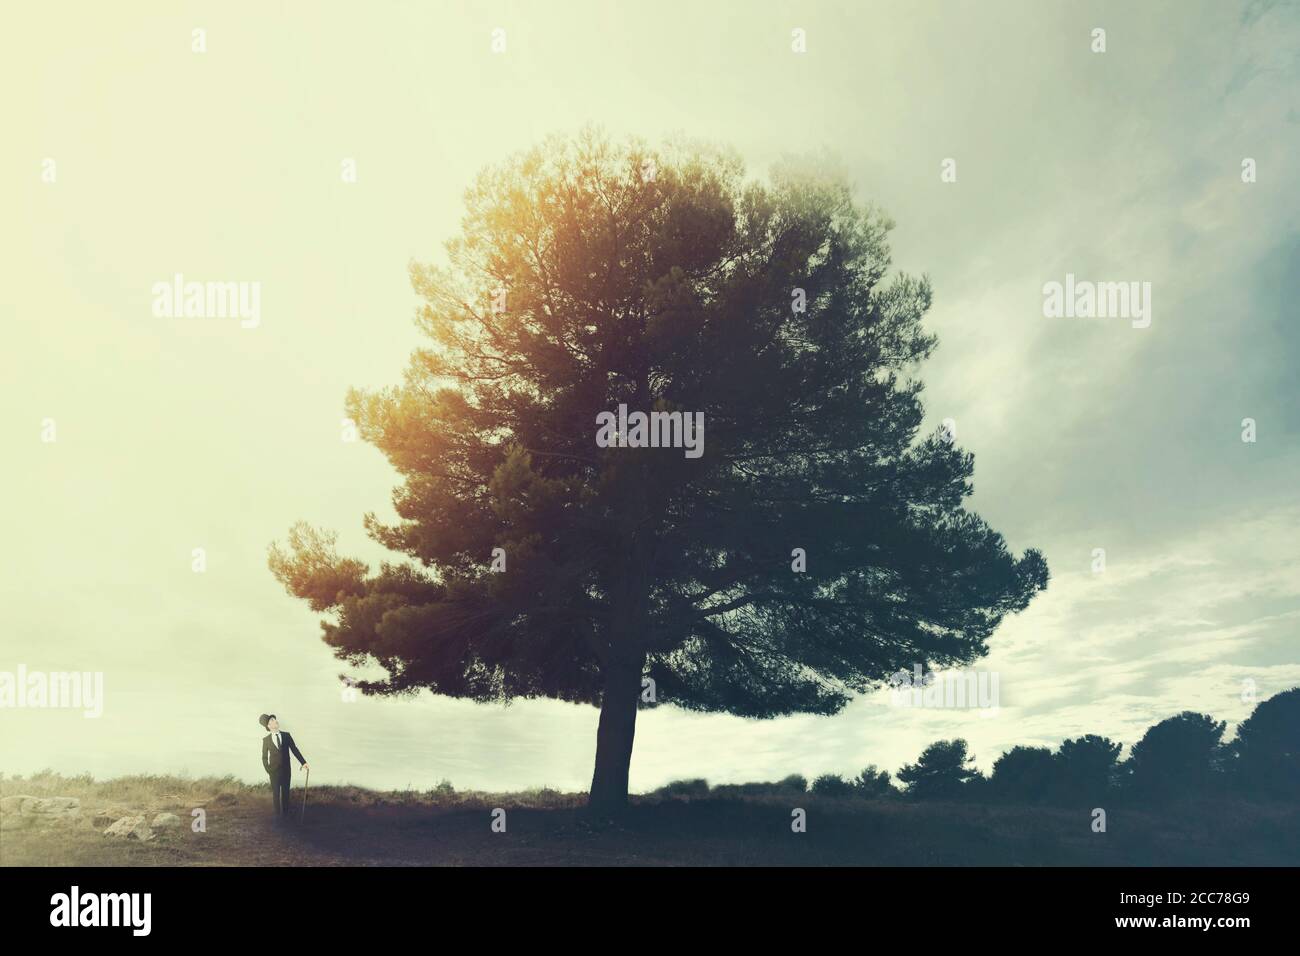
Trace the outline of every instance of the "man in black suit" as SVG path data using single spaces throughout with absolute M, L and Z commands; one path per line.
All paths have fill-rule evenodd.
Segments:
M 291 775 L 290 753 L 299 760 L 303 769 L 310 769 L 292 737 L 287 731 L 281 732 L 275 715 L 262 714 L 258 720 L 269 733 L 263 740 L 262 757 L 263 766 L 269 776 L 273 800 L 273 810 L 277 824 L 287 818 Z

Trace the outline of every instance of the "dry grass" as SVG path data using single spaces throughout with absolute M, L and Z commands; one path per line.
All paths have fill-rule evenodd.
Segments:
M 1111 808 L 1107 834 L 1092 833 L 1090 810 L 832 798 L 756 785 L 745 788 L 672 787 L 637 799 L 619 825 L 593 825 L 582 811 L 586 795 L 542 788 L 516 793 L 457 792 L 446 784 L 432 790 L 379 792 L 353 786 L 311 787 L 304 825 L 280 829 L 271 824 L 269 789 L 229 778 L 123 777 L 107 780 L 43 773 L 28 778 L 0 776 L 0 795 L 73 796 L 82 799 L 83 823 L 4 832 L 0 865 L 251 865 L 255 866 L 420 865 L 1293 865 L 1300 857 L 1300 820 L 1291 805 L 1210 804 L 1165 811 Z M 105 808 L 135 812 L 173 811 L 187 823 L 202 809 L 207 831 L 164 830 L 150 843 L 108 838 L 89 823 L 92 813 Z M 807 811 L 807 833 L 791 833 L 791 810 L 797 806 Z M 507 832 L 495 833 L 490 826 L 493 808 L 506 810 Z

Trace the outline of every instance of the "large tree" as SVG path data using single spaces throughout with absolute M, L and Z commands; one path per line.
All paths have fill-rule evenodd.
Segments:
M 1064 740 L 1056 756 L 1059 787 L 1058 798 L 1065 801 L 1087 803 L 1093 807 L 1110 792 L 1117 775 L 1117 762 L 1123 745 L 1103 736 L 1088 734 L 1077 738 Z
M 1050 748 L 1016 745 L 996 759 L 989 780 L 989 791 L 999 799 L 1012 802 L 1033 804 L 1046 802 L 1054 796 L 1057 780 L 1057 767 Z
M 404 558 L 377 571 L 335 555 L 331 535 L 297 526 L 286 549 L 272 547 L 271 568 L 293 594 L 334 615 L 323 623 L 324 639 L 345 661 L 383 665 L 388 677 L 359 684 L 365 693 L 388 694 L 420 689 L 481 702 L 545 696 L 601 706 L 590 803 L 605 810 L 625 803 L 637 708 L 654 703 L 763 718 L 799 712 L 830 714 L 899 669 L 959 664 L 978 657 L 1003 616 L 1023 608 L 1048 578 L 1039 552 L 1010 555 L 1002 537 L 962 505 L 971 492 L 972 458 L 939 433 L 922 438 L 917 364 L 935 345 L 920 323 L 932 299 L 928 280 L 900 276 L 888 281 L 887 218 L 855 203 L 844 181 L 787 164 L 759 184 L 726 152 L 675 147 L 656 152 L 589 133 L 548 143 L 483 173 L 467 194 L 462 236 L 448 244 L 446 266 L 411 265 L 420 327 L 431 342 L 414 353 L 400 387 L 348 395 L 348 412 L 401 475 L 392 525 L 366 516 L 369 535 Z M 698 458 L 681 447 L 600 447 L 597 416 L 622 404 L 631 412 L 703 413 L 705 443 Z
M 1248 793 L 1276 797 L 1300 797 L 1300 687 L 1295 687 L 1265 700 L 1238 726 L 1235 740 L 1229 746 L 1235 758 L 1234 770 L 1238 781 Z
M 1185 711 L 1151 726 L 1132 748 L 1129 758 L 1121 767 L 1122 778 L 1132 792 L 1142 798 L 1161 799 L 1181 799 L 1216 794 L 1225 754 L 1221 741 L 1226 724 L 1200 712 Z
M 906 796 L 917 799 L 936 799 L 955 800 L 963 797 L 965 789 L 984 779 L 975 768 L 973 756 L 969 755 L 967 741 L 959 739 L 937 741 L 928 746 L 922 753 L 915 764 L 905 765 L 898 770 L 897 779 L 905 785 Z

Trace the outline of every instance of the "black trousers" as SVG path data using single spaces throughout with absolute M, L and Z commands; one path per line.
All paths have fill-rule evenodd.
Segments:
M 289 774 L 270 776 L 270 783 L 273 800 L 273 812 L 276 819 L 281 819 L 287 817 L 289 809 L 290 778 Z

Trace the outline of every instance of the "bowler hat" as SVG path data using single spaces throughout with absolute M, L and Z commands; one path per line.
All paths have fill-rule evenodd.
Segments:
M 274 715 L 262 714 L 259 718 L 260 723 L 264 729 L 267 729 L 269 721 Z

